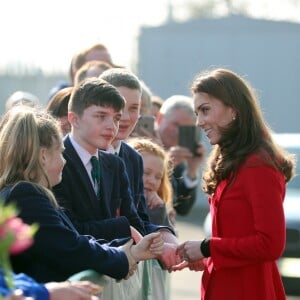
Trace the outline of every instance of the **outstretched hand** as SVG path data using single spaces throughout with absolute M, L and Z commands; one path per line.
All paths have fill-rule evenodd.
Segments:
M 147 235 L 142 238 L 138 244 L 132 246 L 131 249 L 131 253 L 133 257 L 136 261 L 138 261 L 156 258 L 157 257 L 163 253 L 164 245 L 164 241 L 161 233 L 160 232 L 156 232 Z
M 122 246 L 120 247 L 125 253 L 127 257 L 129 266 L 129 270 L 127 276 L 124 278 L 127 279 L 133 275 L 137 268 L 137 263 L 142 260 L 152 259 L 162 254 L 164 245 L 164 240 L 163 242 L 162 234 L 159 232 L 149 234 L 142 238 L 138 234 L 136 237 L 136 232 L 132 226 L 131 230 L 132 234 L 136 239 L 140 241 L 135 245 L 133 245 L 133 239 L 132 239 Z
M 137 262 L 133 256 L 132 256 L 131 252 L 131 248 L 133 244 L 133 239 L 132 239 L 125 244 L 120 247 L 124 252 L 126 255 L 128 262 L 129 267 L 127 277 L 126 275 L 125 280 L 132 276 L 137 268 Z
M 139 232 L 139 231 L 132 226 L 130 226 L 131 235 L 134 240 L 134 241 L 136 244 L 140 242 L 141 241 L 143 237 Z
M 207 258 L 204 258 L 199 260 L 193 261 L 184 261 L 181 263 L 172 267 L 172 271 L 179 271 L 185 268 L 189 268 L 192 271 L 203 271 L 205 267 Z
M 201 259 L 204 257 L 200 249 L 201 241 L 187 241 L 178 246 L 176 253 L 182 257 L 183 259 L 184 260 L 189 261 L 193 261 Z

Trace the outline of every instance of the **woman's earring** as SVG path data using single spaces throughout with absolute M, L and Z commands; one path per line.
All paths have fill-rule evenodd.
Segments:
M 237 119 L 236 118 L 234 115 L 232 118 L 233 121 Z

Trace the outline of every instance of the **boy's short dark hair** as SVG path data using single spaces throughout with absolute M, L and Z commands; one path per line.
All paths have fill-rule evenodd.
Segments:
M 68 109 L 73 112 L 81 116 L 85 109 L 93 105 L 100 106 L 108 107 L 112 107 L 114 110 L 119 111 L 123 109 L 125 105 L 125 101 L 123 97 L 115 87 L 107 82 L 103 80 L 99 79 L 94 79 L 88 78 L 78 85 L 74 89 L 70 98 Z

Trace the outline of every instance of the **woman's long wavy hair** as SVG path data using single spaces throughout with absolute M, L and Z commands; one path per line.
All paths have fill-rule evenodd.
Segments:
M 11 186 L 23 181 L 30 182 L 36 185 L 47 193 L 55 206 L 57 205 L 54 197 L 50 190 L 51 188 L 48 176 L 43 167 L 40 161 L 40 150 L 42 146 L 50 150 L 54 143 L 61 141 L 61 133 L 58 123 L 48 114 L 30 109 L 23 106 L 7 112 L 2 119 L 0 125 L 0 190 L 6 186 Z M 38 184 L 44 177 L 48 184 L 46 188 Z
M 205 93 L 217 99 L 227 106 L 233 108 L 236 113 L 236 118 L 225 128 L 220 128 L 222 135 L 221 141 L 213 149 L 209 157 L 207 167 L 203 174 L 204 183 L 203 190 L 210 195 L 213 194 L 219 182 L 224 179 L 230 179 L 232 183 L 235 178 L 238 168 L 250 153 L 257 153 L 261 157 L 262 161 L 280 171 L 284 174 L 286 182 L 290 180 L 294 174 L 294 161 L 293 157 L 273 142 L 270 128 L 264 120 L 258 101 L 254 91 L 246 81 L 235 73 L 226 69 L 216 69 L 211 71 L 206 71 L 197 75 L 192 84 L 191 89 L 193 94 L 200 93 Z

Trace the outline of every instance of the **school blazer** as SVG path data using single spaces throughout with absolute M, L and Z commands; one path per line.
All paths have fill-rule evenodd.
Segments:
M 24 273 L 32 277 L 39 282 L 63 281 L 75 273 L 88 269 L 92 269 L 101 274 L 105 274 L 118 279 L 124 278 L 128 272 L 128 262 L 125 254 L 117 248 L 111 248 L 107 247 L 107 241 L 103 240 L 98 240 L 98 242 L 92 237 L 80 235 L 76 230 L 66 215 L 59 209 L 55 208 L 49 199 L 47 194 L 36 185 L 28 182 L 20 182 L 12 188 L 4 188 L 1 192 L 1 200 L 5 199 L 5 203 L 14 203 L 18 209 L 20 218 L 27 224 L 37 223 L 39 228 L 34 237 L 34 243 L 32 247 L 18 255 L 11 257 L 14 273 Z M 112 245 L 118 246 L 127 240 L 115 241 Z
M 257 155 L 251 155 L 240 168 L 233 184 L 229 184 L 227 180 L 220 182 L 213 197 L 209 199 L 212 218 L 212 238 L 210 242 L 210 256 L 202 277 L 201 299 L 208 299 L 212 300 L 219 299 L 230 300 L 234 299 L 253 300 L 284 300 L 285 296 L 283 285 L 277 268 L 276 261 L 282 254 L 285 246 L 285 222 L 283 204 L 285 193 L 285 181 L 282 173 L 264 164 Z
M 95 239 L 102 238 L 108 240 L 130 236 L 130 224 L 134 227 L 143 235 L 145 234 L 143 223 L 136 211 L 129 188 L 128 178 L 123 161 L 118 157 L 103 151 L 99 151 L 100 173 L 100 199 L 98 199 L 86 170 L 81 160 L 73 146 L 68 135 L 64 140 L 65 149 L 63 155 L 66 161 L 63 171 L 61 183 L 53 188 L 56 197 L 59 204 L 63 207 L 64 211 L 68 216 L 79 233 L 92 235 Z
M 123 160 L 125 164 L 127 174 L 129 178 L 131 190 L 136 208 L 139 215 L 142 220 L 147 234 L 159 230 L 157 229 L 165 228 L 169 229 L 173 234 L 174 232 L 171 226 L 161 226 L 151 223 L 149 217 L 148 213 L 146 200 L 144 196 L 143 171 L 143 161 L 141 155 L 133 148 L 124 142 L 122 140 L 119 155 Z

